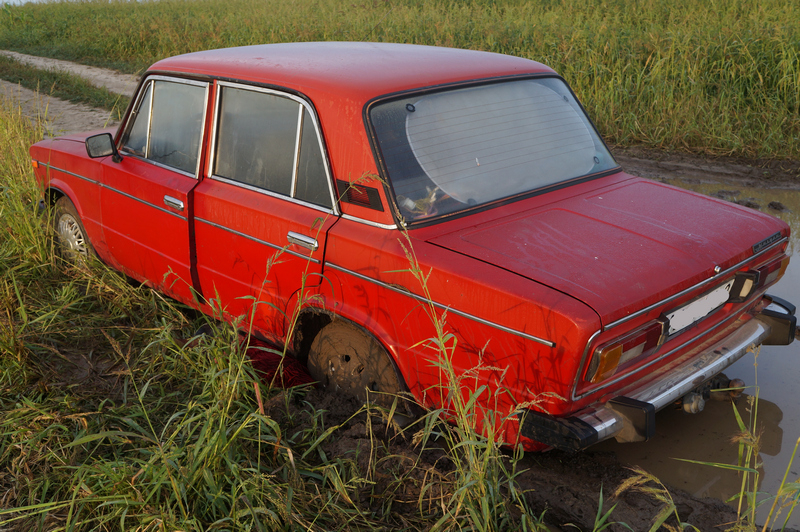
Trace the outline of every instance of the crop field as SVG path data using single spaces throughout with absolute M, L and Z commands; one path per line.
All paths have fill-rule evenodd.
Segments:
M 791 0 L 730 0 L 695 2 L 688 0 L 545 0 L 533 2 L 518 0 L 306 0 L 177 0 L 137 1 L 91 0 L 5 6 L 0 11 L 0 48 L 138 72 L 159 58 L 198 50 L 272 42 L 340 40 L 389 41 L 477 49 L 520 56 L 544 62 L 558 71 L 572 86 L 607 140 L 611 143 L 745 158 L 800 159 L 800 14 L 800 4 Z
M 568 523 L 534 502 L 522 452 L 511 452 L 472 430 L 475 412 L 459 391 L 459 379 L 447 363 L 447 323 L 431 308 L 440 335 L 430 343 L 441 352 L 441 368 L 456 400 L 452 423 L 444 423 L 436 410 L 401 428 L 393 410 L 335 402 L 310 386 L 285 389 L 263 376 L 247 359 L 260 351 L 232 326 L 197 314 L 95 262 L 76 264 L 62 257 L 54 244 L 50 211 L 41 212 L 27 148 L 43 136 L 43 127 L 22 116 L 17 105 L 0 97 L 0 527 L 1 531 L 414 530 L 534 531 Z M 533 58 L 554 67 L 570 83 L 608 141 L 615 144 L 747 158 L 800 159 L 800 4 L 786 0 L 707 2 L 671 1 L 375 0 L 202 0 L 118 1 L 99 0 L 56 2 L 0 7 L 0 48 L 137 72 L 162 57 L 204 49 L 272 42 L 322 40 L 392 41 L 478 49 Z M 657 480 L 641 472 L 584 505 L 587 530 L 626 529 L 611 512 L 626 490 L 652 500 L 652 515 L 641 516 L 643 524 L 684 529 L 676 503 Z M 758 502 L 757 438 L 742 415 L 742 488 L 738 522 L 727 524 L 735 530 L 753 530 Z M 0 60 L 0 76 L 27 83 L 46 78 L 41 88 L 110 108 L 120 105 L 115 96 L 89 89 L 78 80 L 52 73 L 45 77 Z M 770 500 L 792 509 L 798 499 L 796 486 Z

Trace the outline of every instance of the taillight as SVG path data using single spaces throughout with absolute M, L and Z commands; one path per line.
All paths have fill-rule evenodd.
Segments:
M 773 284 L 783 276 L 789 264 L 789 257 L 785 257 L 781 260 L 772 262 L 755 270 L 743 271 L 737 272 L 734 279 L 734 283 L 730 291 L 730 296 L 727 302 L 732 303 L 738 303 L 743 302 L 753 293 L 755 289 Z
M 780 261 L 776 261 L 758 269 L 761 279 L 760 286 L 767 286 L 779 280 L 784 274 L 788 266 L 790 258 L 787 256 Z
M 665 328 L 666 322 L 661 320 L 654 320 L 625 336 L 600 346 L 595 350 L 584 379 L 592 383 L 598 383 L 614 375 L 617 369 L 636 359 L 647 357 L 658 349 L 666 338 Z

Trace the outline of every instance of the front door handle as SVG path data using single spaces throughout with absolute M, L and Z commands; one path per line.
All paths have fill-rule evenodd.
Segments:
M 317 250 L 319 246 L 317 240 L 311 237 L 305 235 L 290 231 L 287 236 L 289 243 L 298 245 L 302 247 L 306 248 L 313 252 Z
M 169 207 L 173 208 L 179 211 L 184 211 L 184 202 L 168 195 L 164 195 L 164 204 Z

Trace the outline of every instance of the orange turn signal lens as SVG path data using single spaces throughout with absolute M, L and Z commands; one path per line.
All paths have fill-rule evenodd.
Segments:
M 598 361 L 596 370 L 589 380 L 593 383 L 599 382 L 607 378 L 612 375 L 618 366 L 623 352 L 623 348 L 621 344 L 617 344 L 599 350 L 594 354 Z
M 632 361 L 653 353 L 664 341 L 666 337 L 666 321 L 660 320 L 655 320 L 618 339 L 603 345 L 595 350 L 585 375 L 585 380 L 594 384 L 602 381 L 614 375 L 619 367 L 623 366 Z

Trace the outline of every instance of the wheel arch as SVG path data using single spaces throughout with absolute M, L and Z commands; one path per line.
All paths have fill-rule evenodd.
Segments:
M 64 196 L 68 196 L 75 206 L 75 202 L 72 196 L 71 196 L 58 187 L 53 186 L 49 186 L 44 190 L 43 197 L 44 200 L 49 207 L 53 207 L 58 200 L 59 199 Z M 76 210 L 78 207 L 76 204 Z
M 404 373 L 398 363 L 395 351 L 385 340 L 382 336 L 363 324 L 351 318 L 335 312 L 314 306 L 305 307 L 300 313 L 294 331 L 291 345 L 297 357 L 303 364 L 307 364 L 310 347 L 319 332 L 327 325 L 336 320 L 346 322 L 354 326 L 368 336 L 372 338 L 382 347 L 392 366 L 405 392 L 411 392 Z

